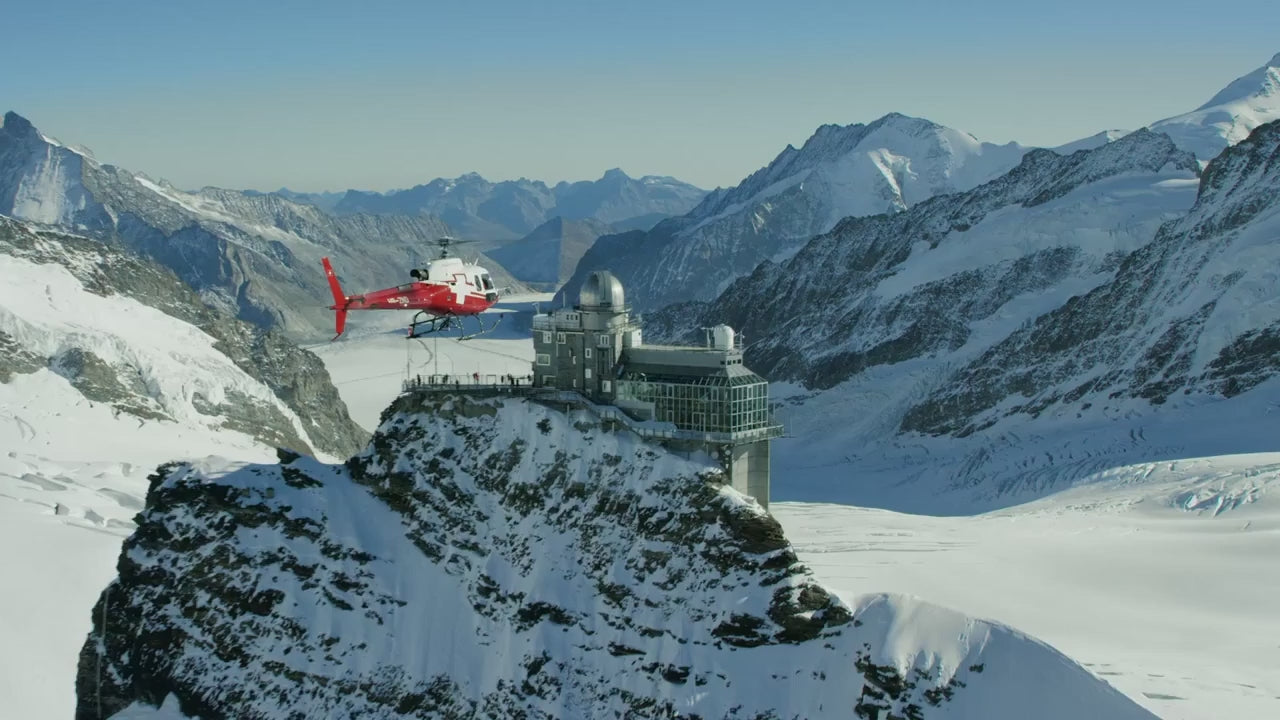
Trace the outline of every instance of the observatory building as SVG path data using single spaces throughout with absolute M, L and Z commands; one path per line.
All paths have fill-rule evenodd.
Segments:
M 770 440 L 781 435 L 783 429 L 772 420 L 769 410 L 767 381 L 746 368 L 732 328 L 722 325 L 708 329 L 705 347 L 643 344 L 640 325 L 631 318 L 621 283 L 609 271 L 595 271 L 584 282 L 577 305 L 534 316 L 533 325 L 535 356 L 533 370 L 537 386 L 576 392 L 597 405 L 610 405 L 625 413 L 642 435 L 657 439 L 675 452 L 706 452 L 721 462 L 733 487 L 768 507 L 770 475 Z

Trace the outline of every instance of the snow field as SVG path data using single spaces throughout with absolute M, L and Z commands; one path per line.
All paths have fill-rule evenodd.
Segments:
M 932 517 L 818 503 L 775 503 L 771 509 L 783 524 L 798 553 L 820 579 L 850 602 L 869 590 L 917 595 L 973 616 L 997 618 L 1062 650 L 1160 717 L 1175 720 L 1207 720 L 1224 717 L 1279 717 L 1280 711 L 1280 573 L 1270 571 L 1280 550 L 1280 506 L 1273 497 L 1243 503 L 1225 512 L 1215 500 L 1199 511 L 1186 511 L 1186 494 L 1200 487 L 1280 486 L 1280 452 L 1135 466 L 1111 471 L 1108 477 L 1026 505 L 978 516 Z

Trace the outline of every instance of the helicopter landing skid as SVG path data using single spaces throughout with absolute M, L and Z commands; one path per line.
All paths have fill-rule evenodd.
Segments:
M 473 333 L 467 334 L 462 317 L 455 315 L 434 315 L 420 310 L 415 316 L 408 329 L 407 339 L 412 339 L 455 328 L 462 329 L 464 333 L 455 339 L 460 340 L 467 340 L 487 334 L 496 328 L 503 316 L 499 314 L 492 324 L 485 326 L 479 315 L 474 316 L 479 329 Z M 424 315 L 426 319 L 418 319 Z

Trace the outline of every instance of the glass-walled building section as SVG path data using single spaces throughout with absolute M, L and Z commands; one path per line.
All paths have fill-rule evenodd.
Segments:
M 770 427 L 767 381 L 741 367 L 731 374 L 724 371 L 705 375 L 674 375 L 646 372 L 643 366 L 628 364 L 617 384 L 617 404 L 657 421 L 674 423 L 677 428 L 705 432 L 732 433 Z

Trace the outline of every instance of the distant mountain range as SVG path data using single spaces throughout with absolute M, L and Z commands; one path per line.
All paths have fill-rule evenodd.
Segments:
M 900 212 L 933 196 L 969 190 L 1014 168 L 1031 148 L 1014 143 L 995 145 L 978 141 L 970 135 L 922 119 L 890 114 L 866 125 L 824 125 L 799 149 L 789 146 L 770 163 L 733 188 L 712 192 L 688 214 L 661 223 L 648 232 L 604 236 L 586 256 L 562 292 L 572 299 L 591 270 L 610 269 L 625 283 L 631 303 L 642 309 L 655 309 L 673 302 L 714 299 L 734 280 L 750 273 L 763 261 L 783 262 L 815 235 L 829 231 L 844 217 Z M 1151 129 L 1169 135 L 1177 147 L 1194 153 L 1202 164 L 1264 122 L 1280 117 L 1280 54 L 1265 66 L 1237 79 L 1198 110 L 1151 124 Z M 1125 135 L 1124 131 L 1110 130 L 1052 149 L 1063 155 L 1098 147 Z
M 492 183 L 474 172 L 450 179 L 440 178 L 411 188 L 383 193 L 348 189 L 345 193 L 299 193 L 283 189 L 272 193 L 299 202 L 305 202 L 339 215 L 363 213 L 382 215 L 433 215 L 443 219 L 463 237 L 485 241 L 507 241 L 526 235 L 542 224 L 559 216 L 569 220 L 593 220 L 611 225 L 618 229 L 648 229 L 662 219 L 689 212 L 707 192 L 665 175 L 632 178 L 616 167 L 595 181 L 563 182 L 550 186 L 541 181 L 524 179 Z
M 575 220 L 556 217 L 541 225 L 523 238 L 490 250 L 488 255 L 511 271 L 518 280 L 540 290 L 555 291 L 572 275 L 579 261 L 600 236 L 616 231 L 615 227 L 590 218 Z

